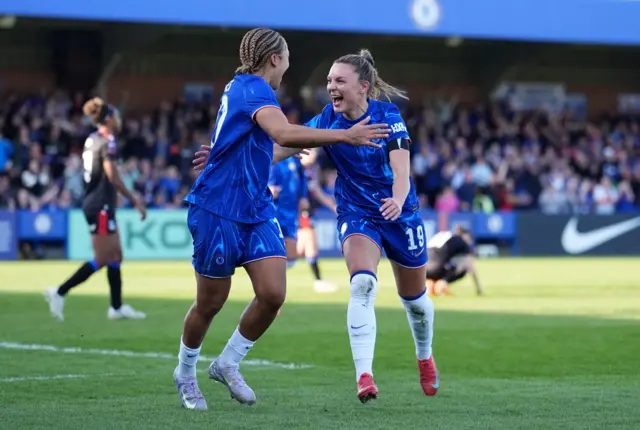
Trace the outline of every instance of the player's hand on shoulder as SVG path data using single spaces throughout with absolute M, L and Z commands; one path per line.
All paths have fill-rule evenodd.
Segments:
M 211 146 L 202 145 L 200 150 L 194 154 L 194 158 L 192 162 L 194 167 L 193 168 L 194 170 L 199 172 L 203 171 L 206 166 L 209 155 L 211 150 Z
M 393 198 L 383 198 L 382 201 L 382 206 L 378 209 L 381 213 L 385 220 L 389 220 L 394 221 L 398 219 L 402 212 L 402 208 L 403 204 L 400 202 Z
M 388 124 L 368 124 L 370 120 L 370 115 L 346 131 L 346 143 L 356 146 L 366 146 L 379 148 L 382 146 L 373 142 L 373 140 L 380 139 L 386 139 L 391 131 L 388 126 Z

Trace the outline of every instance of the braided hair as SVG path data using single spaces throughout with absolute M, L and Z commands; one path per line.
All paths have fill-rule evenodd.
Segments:
M 268 61 L 272 55 L 281 53 L 285 47 L 285 39 L 276 31 L 265 28 L 258 28 L 248 31 L 243 37 L 240 47 L 239 54 L 241 66 L 236 69 L 236 74 L 253 74 L 260 70 Z
M 389 84 L 381 79 L 375 66 L 374 60 L 370 51 L 366 49 L 361 49 L 358 54 L 348 54 L 337 59 L 334 63 L 347 64 L 351 65 L 354 69 L 360 80 L 369 82 L 370 86 L 368 95 L 371 99 L 376 100 L 383 96 L 390 101 L 392 96 L 408 99 L 405 92 Z

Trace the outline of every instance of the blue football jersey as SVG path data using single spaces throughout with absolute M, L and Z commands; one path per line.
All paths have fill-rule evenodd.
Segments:
M 299 160 L 294 157 L 290 157 L 273 165 L 269 179 L 269 186 L 279 186 L 280 190 L 274 201 L 277 211 L 277 217 L 280 223 L 284 224 L 288 222 L 296 222 L 298 218 L 299 204 L 301 198 L 307 198 L 308 193 L 304 170 Z
M 400 114 L 396 104 L 370 100 L 367 112 L 357 120 L 348 120 L 341 114 L 334 112 L 332 105 L 327 105 L 322 112 L 306 124 L 309 127 L 324 129 L 348 129 L 366 117 L 371 116 L 369 124 L 386 123 L 392 131 L 387 139 L 375 143 L 382 144 L 382 148 L 358 147 L 346 144 L 337 144 L 323 147 L 336 168 L 338 175 L 335 185 L 335 197 L 339 214 L 354 213 L 384 221 L 379 209 L 382 204 L 382 199 L 392 197 L 393 176 L 387 148 L 388 141 L 409 137 L 406 125 Z M 412 215 L 420 206 L 413 182 L 411 181 L 410 191 L 405 201 L 401 218 Z
M 195 182 L 185 200 L 219 216 L 238 222 L 253 224 L 275 217 L 275 211 L 268 185 L 269 175 L 273 157 L 273 140 L 254 120 L 256 113 L 263 108 L 272 107 L 280 108 L 274 91 L 263 78 L 253 75 L 239 74 L 226 86 L 220 101 L 220 106 L 211 142 L 212 148 L 205 168 Z

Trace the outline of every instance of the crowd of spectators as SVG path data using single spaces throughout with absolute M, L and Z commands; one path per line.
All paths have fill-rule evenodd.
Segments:
M 539 210 L 550 214 L 573 213 L 608 213 L 640 210 L 640 119 L 613 115 L 592 122 L 575 120 L 569 111 L 552 115 L 546 112 L 515 112 L 501 103 L 487 103 L 474 106 L 459 106 L 455 99 L 427 101 L 421 108 L 404 107 L 404 116 L 413 139 L 412 154 L 412 174 L 423 206 L 445 211 Z M 82 145 L 92 126 L 82 115 L 83 94 L 70 95 L 59 91 L 51 95 L 22 98 L 9 94 L 0 98 L 0 208 L 46 209 L 79 207 L 83 196 Z M 127 111 L 125 103 L 120 107 L 124 114 L 123 129 L 118 139 L 122 162 L 121 171 L 125 184 L 130 187 L 153 208 L 179 208 L 195 177 L 191 165 L 192 156 L 199 146 L 208 142 L 218 106 L 216 102 L 191 103 L 177 101 L 163 103 L 153 111 L 143 114 Z M 320 109 L 312 100 L 301 101 L 282 96 L 282 105 L 291 122 L 303 122 Z M 322 157 L 323 183 L 329 192 L 336 175 L 329 161 Z

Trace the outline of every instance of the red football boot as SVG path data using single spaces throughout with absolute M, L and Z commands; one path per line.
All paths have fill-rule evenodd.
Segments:
M 362 403 L 366 403 L 370 400 L 375 400 L 377 397 L 379 392 L 377 387 L 373 379 L 372 375 L 367 373 L 363 373 L 360 377 L 357 386 L 358 389 L 357 394 L 358 398 Z
M 437 392 L 439 388 L 440 377 L 434 360 L 432 356 L 424 360 L 417 360 L 420 377 L 420 383 L 424 393 L 428 396 L 434 396 Z

